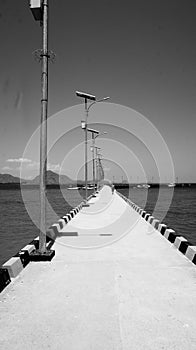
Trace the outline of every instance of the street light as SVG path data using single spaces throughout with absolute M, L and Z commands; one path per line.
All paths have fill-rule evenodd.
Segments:
M 98 150 L 102 149 L 101 148 L 94 145 L 93 147 L 92 145 L 92 150 L 96 149 L 95 150 L 95 154 L 96 164 L 96 173 L 97 187 L 98 189 L 98 183 L 99 181 L 98 176 L 99 178 L 98 169 Z M 95 186 L 94 184 L 94 188 L 95 190 Z M 95 182 L 94 183 L 95 185 Z
M 94 129 L 88 128 L 87 131 L 90 132 L 91 132 L 92 136 L 92 141 L 94 146 L 94 142 L 94 141 L 97 136 L 99 136 L 100 133 L 98 133 L 100 132 Z M 92 162 L 93 166 L 93 187 L 95 193 L 95 166 L 94 151 L 94 147 L 93 148 L 93 164 Z
M 94 141 L 97 136 L 99 136 L 99 134 L 100 134 L 98 130 L 93 129 L 89 128 L 86 129 L 88 130 L 86 131 L 91 132 L 92 136 L 93 143 L 94 145 Z M 94 147 L 93 150 L 93 186 L 95 192 L 95 167 L 94 152 Z M 85 120 L 84 122 L 82 119 L 81 124 L 82 129 L 85 129 L 85 124 L 86 126 Z M 96 133 L 96 137 L 95 135 Z
M 84 92 L 76 91 L 76 95 L 81 98 L 84 98 L 85 104 L 85 121 L 86 122 L 82 121 L 83 128 L 85 131 L 85 198 L 87 202 L 88 191 L 87 193 L 88 172 L 87 157 L 87 144 L 88 120 L 88 116 L 89 110 L 92 106 L 93 105 L 98 102 L 102 102 L 108 100 L 109 98 L 110 97 L 105 97 L 101 99 L 97 100 L 96 101 L 96 96 Z M 88 107 L 88 100 L 93 101 Z
M 29 3 L 30 8 L 32 12 L 33 16 L 36 21 L 42 21 L 43 17 L 43 8 L 42 6 L 43 0 L 30 0 Z
M 41 101 L 41 112 L 40 135 L 40 221 L 39 244 L 39 248 L 37 254 L 36 260 L 50 260 L 54 255 L 54 251 L 46 250 L 46 186 L 47 164 L 47 125 L 48 103 L 48 61 L 50 57 L 48 50 L 48 0 L 30 0 L 29 5 L 34 18 L 36 21 L 40 21 L 42 28 L 42 50 L 40 50 L 40 59 L 42 64 L 41 81 L 42 92 Z
M 103 168 L 101 162 L 102 154 L 97 152 L 97 187 L 99 190 L 101 178 L 101 172 L 102 170 L 103 177 L 104 179 L 104 175 Z
M 93 178 L 94 192 L 95 190 L 95 164 L 94 166 L 95 162 L 95 157 L 94 153 L 95 145 L 95 139 L 100 136 L 103 135 L 107 134 L 107 132 L 102 132 L 104 133 L 98 133 L 96 136 L 92 135 L 92 147 L 93 157 L 92 155 L 93 159 Z

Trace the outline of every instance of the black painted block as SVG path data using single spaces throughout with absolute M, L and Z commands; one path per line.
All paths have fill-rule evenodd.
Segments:
M 154 228 L 158 230 L 158 229 L 160 222 L 158 221 L 159 222 L 155 222 L 154 227 Z
M 35 249 L 38 249 L 39 247 L 39 240 L 34 240 L 29 243 L 35 246 Z
M 67 223 L 69 222 L 69 220 L 67 216 L 61 218 Z
M 62 222 L 60 221 L 58 221 L 58 223 L 60 227 L 60 229 L 63 229 L 64 226 Z
M 163 236 L 167 228 L 167 226 L 162 226 L 160 232 Z
M 30 254 L 30 261 L 38 262 L 41 261 L 51 261 L 52 259 L 55 255 L 55 251 L 53 250 L 48 250 L 44 253 L 41 254 L 38 250 L 36 250 Z
M 192 262 L 192 263 L 196 264 L 196 254 L 195 254 L 193 259 Z
M 8 271 L 6 268 L 0 268 L 0 293 L 11 281 Z
M 179 249 L 181 253 L 185 254 L 187 250 L 188 247 L 193 245 L 193 244 L 187 241 L 186 243 L 186 241 L 182 241 L 180 244 L 180 245 L 178 249 Z
M 147 221 L 150 215 L 151 214 L 146 214 L 145 220 Z
M 174 242 L 176 238 L 176 237 L 181 236 L 181 235 L 174 232 L 170 232 L 169 237 L 168 235 L 168 239 L 171 243 L 175 243 Z
M 20 259 L 22 263 L 23 267 L 25 267 L 30 262 L 30 258 L 29 253 L 28 251 L 20 251 L 14 256 L 16 257 L 20 257 Z

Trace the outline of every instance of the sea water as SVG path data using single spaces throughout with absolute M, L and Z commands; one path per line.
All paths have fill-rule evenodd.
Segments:
M 23 247 L 39 234 L 39 230 L 36 225 L 39 221 L 39 193 L 38 189 L 23 189 L 22 195 L 20 189 L 0 189 L 0 215 L 1 219 L 0 230 L 0 266 L 7 260 L 14 255 Z M 168 208 L 168 200 L 172 189 L 166 188 L 162 191 L 162 195 L 158 203 L 158 206 L 154 214 L 154 210 L 157 200 L 159 191 L 158 188 L 142 189 L 138 188 L 122 189 L 118 190 L 124 195 L 129 196 L 132 201 L 153 215 L 178 233 L 186 238 L 196 246 L 196 217 L 195 213 L 196 203 L 196 188 L 186 187 L 182 188 L 174 188 L 171 204 Z M 85 191 L 62 189 L 62 193 L 59 189 L 51 188 L 47 190 L 47 226 L 57 222 L 59 218 L 69 212 L 71 208 L 75 207 L 82 202 Z

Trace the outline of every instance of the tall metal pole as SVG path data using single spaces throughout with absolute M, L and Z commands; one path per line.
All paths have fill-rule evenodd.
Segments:
M 95 147 L 96 151 L 96 175 L 97 189 L 98 191 L 98 147 Z
M 92 137 L 93 151 L 93 156 L 92 154 L 93 158 L 93 187 L 95 193 L 95 154 L 94 150 L 95 144 L 95 137 L 94 133 L 92 133 Z
M 88 171 L 87 156 L 87 131 L 88 125 L 87 127 L 88 119 L 88 113 L 87 98 L 85 98 L 85 115 L 86 113 L 85 120 L 85 199 L 87 202 L 88 193 L 87 188 L 87 184 L 88 180 L 87 179 L 88 175 Z
M 77 96 L 85 99 L 85 115 L 86 113 L 85 120 L 85 198 L 87 202 L 87 197 L 88 193 L 87 190 L 88 176 L 88 172 L 87 155 L 87 134 L 88 114 L 90 107 L 92 107 L 96 102 L 100 102 L 105 101 L 109 99 L 109 97 L 104 97 L 104 98 L 97 101 L 96 98 L 96 96 L 89 94 L 88 94 L 84 92 L 76 91 L 76 94 Z M 90 100 L 94 101 L 89 106 L 88 108 L 87 103 L 88 100 Z
M 47 121 L 48 99 L 48 0 L 43 0 L 43 13 L 42 36 L 42 42 L 43 46 L 42 55 L 42 62 L 41 85 L 42 93 L 41 106 L 41 110 L 40 143 L 40 223 L 39 246 L 39 251 L 42 255 L 46 250 L 46 183 L 47 161 Z

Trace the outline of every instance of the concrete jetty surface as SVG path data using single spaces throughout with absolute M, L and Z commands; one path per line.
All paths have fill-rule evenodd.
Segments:
M 84 207 L 60 232 L 53 247 L 55 251 L 55 256 L 51 262 L 31 262 L 4 290 L 0 295 L 0 346 L 1 350 L 12 349 L 32 349 L 105 350 L 140 350 L 179 349 L 196 350 L 196 267 L 168 241 L 125 202 L 116 192 L 112 195 L 111 189 L 106 185 L 96 197 L 91 199 L 88 207 Z

